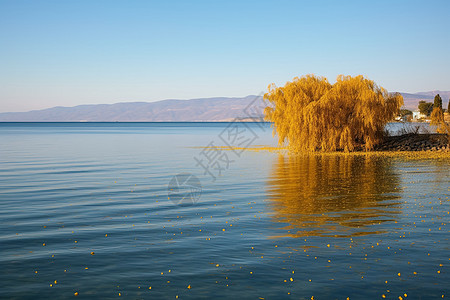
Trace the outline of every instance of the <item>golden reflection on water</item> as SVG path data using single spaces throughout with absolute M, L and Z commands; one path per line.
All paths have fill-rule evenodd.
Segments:
M 273 213 L 273 221 L 286 224 L 282 227 L 287 231 L 282 236 L 300 237 L 309 236 L 325 236 L 346 237 L 382 233 L 381 223 L 395 221 L 395 216 L 400 213 L 399 192 L 399 176 L 394 171 L 393 162 L 390 158 L 347 155 L 322 155 L 288 156 L 280 155 L 275 161 L 267 185 L 269 202 Z

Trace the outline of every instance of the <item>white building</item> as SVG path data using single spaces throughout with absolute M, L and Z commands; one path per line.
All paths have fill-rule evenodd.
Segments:
M 419 111 L 421 110 L 416 110 L 414 111 L 413 112 L 413 120 L 425 119 L 426 117 L 427 116 L 423 114 Z

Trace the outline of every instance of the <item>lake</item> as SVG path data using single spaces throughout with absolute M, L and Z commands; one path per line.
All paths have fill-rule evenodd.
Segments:
M 227 123 L 0 123 L 0 278 L 2 283 L 0 298 L 17 299 L 113 298 L 146 299 L 199 299 L 204 298 L 231 299 L 351 299 L 432 299 L 450 297 L 450 162 L 447 158 L 410 160 L 400 156 L 330 155 L 290 156 L 272 152 L 245 150 L 255 145 L 277 145 L 268 124 L 231 122 Z

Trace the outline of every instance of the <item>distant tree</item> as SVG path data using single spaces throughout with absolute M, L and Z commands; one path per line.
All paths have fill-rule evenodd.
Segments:
M 434 99 L 433 109 L 434 108 L 440 108 L 442 111 L 442 99 L 439 94 L 437 94 Z
M 447 112 L 450 113 L 450 99 L 449 99 Z
M 419 101 L 418 109 L 419 109 L 421 114 L 423 114 L 427 116 L 431 116 L 430 115 L 433 109 L 433 103 L 424 101 L 422 100 L 423 101 Z
M 445 122 L 443 111 L 441 108 L 437 107 L 438 108 L 434 108 L 431 114 L 431 120 L 430 124 L 432 125 L 436 125 L 437 126 L 436 131 L 439 133 L 447 133 L 449 142 L 450 145 L 450 125 Z
M 401 109 L 400 112 L 400 116 L 405 117 L 403 116 L 412 115 L 412 111 L 407 109 Z
M 439 94 L 437 94 L 434 99 L 433 109 L 431 115 L 431 125 L 436 125 L 438 129 L 436 129 L 438 133 L 446 133 L 450 135 L 450 126 L 445 122 L 444 113 L 442 107 L 442 99 Z

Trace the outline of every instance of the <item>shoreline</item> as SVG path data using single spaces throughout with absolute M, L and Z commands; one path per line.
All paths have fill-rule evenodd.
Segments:
M 411 133 L 395 136 L 389 136 L 384 138 L 384 142 L 377 146 L 371 151 L 358 150 L 350 152 L 339 151 L 325 152 L 318 151 L 314 152 L 292 153 L 292 155 L 367 155 L 390 156 L 399 156 L 421 158 L 441 158 L 446 157 L 450 158 L 450 150 L 448 138 L 447 134 L 433 133 L 421 134 Z M 227 150 L 246 150 L 256 152 L 262 151 L 275 152 L 282 154 L 289 154 L 287 147 L 280 147 L 264 145 L 256 145 L 252 147 L 235 147 L 231 148 L 228 146 L 215 146 L 216 149 Z M 192 148 L 210 148 L 208 147 L 189 147 Z
M 375 147 L 374 151 L 397 151 L 402 152 L 406 151 L 421 152 L 446 152 L 450 151 L 448 136 L 446 134 L 436 133 L 429 133 L 423 134 L 410 133 L 397 136 L 391 136 L 385 137 L 383 143 Z

